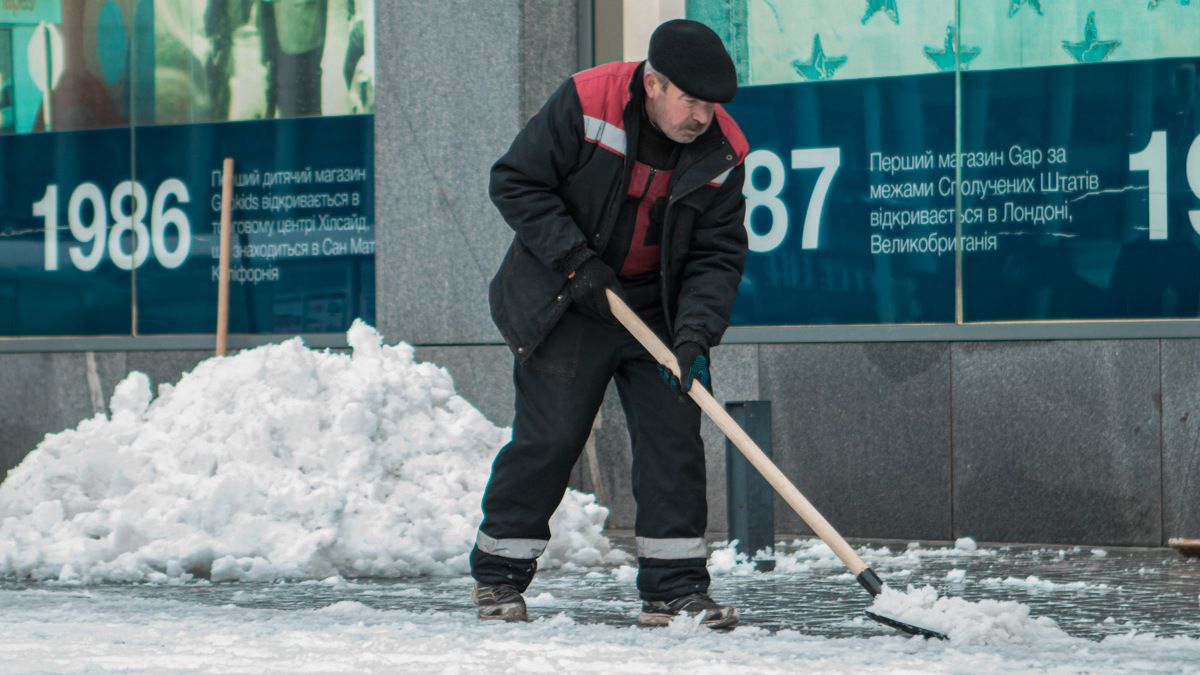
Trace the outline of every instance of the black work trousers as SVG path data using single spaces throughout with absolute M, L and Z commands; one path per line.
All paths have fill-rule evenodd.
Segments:
M 548 521 L 562 499 L 571 472 L 588 436 L 610 380 L 615 379 L 631 436 L 633 454 L 632 488 L 637 508 L 635 525 L 639 567 L 637 586 L 644 600 L 667 600 L 694 592 L 707 592 L 709 583 L 704 536 L 707 516 L 704 449 L 700 435 L 700 409 L 689 399 L 663 381 L 655 361 L 622 326 L 594 319 L 571 308 L 527 362 L 514 367 L 516 398 L 512 440 L 497 455 L 483 499 L 484 516 L 470 560 L 473 577 L 482 584 L 511 584 L 524 592 L 532 579 L 538 558 L 550 540 Z M 666 329 L 661 317 L 643 312 L 643 316 L 661 337 Z

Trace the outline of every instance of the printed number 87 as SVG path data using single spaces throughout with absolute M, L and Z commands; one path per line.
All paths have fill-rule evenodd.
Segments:
M 766 253 L 778 247 L 785 239 L 789 224 L 789 215 L 785 203 L 779 198 L 786 180 L 786 172 L 780 157 L 770 150 L 760 149 L 750 153 L 745 160 L 745 180 L 743 191 L 746 201 L 745 226 L 747 230 L 750 250 L 759 253 Z M 791 153 L 791 169 L 821 169 L 806 211 L 801 240 L 802 249 L 817 249 L 819 241 L 819 229 L 823 207 L 831 182 L 840 165 L 840 147 L 826 147 L 822 148 L 794 149 Z M 751 216 L 758 207 L 767 208 L 771 215 L 771 223 L 764 233 L 758 233 L 751 226 Z M 758 168 L 765 168 L 769 174 L 769 180 L 765 189 L 758 189 L 754 186 L 753 175 Z

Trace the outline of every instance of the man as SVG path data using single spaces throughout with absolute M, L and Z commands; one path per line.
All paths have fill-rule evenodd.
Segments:
M 525 620 L 523 597 L 549 536 L 548 520 L 559 504 L 609 382 L 615 377 L 632 438 L 639 591 L 644 603 L 639 623 L 662 626 L 681 613 L 700 615 L 711 628 L 729 628 L 737 622 L 736 609 L 717 604 L 707 595 L 705 470 L 699 408 L 684 394 L 695 379 L 709 386 L 708 353 L 725 331 L 747 251 L 742 188 L 747 141 L 718 103 L 732 99 L 738 85 L 733 63 L 716 34 L 701 23 L 678 19 L 662 24 L 651 37 L 647 63 L 610 63 L 577 74 L 566 81 L 530 121 L 491 170 L 491 198 L 516 235 L 489 291 L 493 318 L 515 356 L 516 407 L 512 441 L 498 453 L 483 500 L 484 517 L 470 558 L 480 619 Z M 617 290 L 675 351 L 683 382 L 668 375 L 611 315 L 604 289 Z

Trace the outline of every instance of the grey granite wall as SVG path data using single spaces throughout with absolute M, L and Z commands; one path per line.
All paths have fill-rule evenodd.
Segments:
M 131 371 L 141 371 L 149 375 L 153 386 L 177 381 L 180 376 L 212 352 L 103 352 L 93 353 L 75 352 L 71 353 L 20 353 L 0 355 L 0 382 L 4 383 L 4 395 L 0 397 L 0 480 L 49 434 L 76 426 L 79 422 L 100 412 L 107 412 L 107 404 L 116 385 Z
M 1162 451 L 1159 340 L 992 343 L 962 343 L 953 347 L 954 462 L 955 532 L 984 540 L 1155 545 L 1162 541 Z
M 512 236 L 487 197 L 488 171 L 525 121 L 566 77 L 577 69 L 577 3 L 551 0 L 450 0 L 434 3 L 410 0 L 377 3 L 377 92 L 375 117 L 377 324 L 386 337 L 418 344 L 498 343 L 500 339 L 487 312 L 487 286 Z
M 1162 340 L 1161 345 L 1161 418 L 1163 447 L 1162 468 L 1163 517 L 1163 537 L 1200 538 L 1200 340 Z
M 843 536 L 948 539 L 951 535 L 950 349 L 948 344 L 883 344 L 764 345 L 759 363 L 763 397 L 772 401 L 775 455 L 780 468 Z M 809 532 L 796 515 L 781 500 L 776 503 L 777 528 L 785 532 Z

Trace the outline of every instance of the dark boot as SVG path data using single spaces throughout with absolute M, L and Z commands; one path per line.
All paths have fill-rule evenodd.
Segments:
M 694 617 L 702 615 L 701 624 L 714 629 L 730 629 L 738 623 L 737 610 L 731 606 L 721 606 L 704 593 L 694 593 L 666 601 L 645 601 L 639 617 L 639 624 L 646 626 L 665 626 L 675 617 L 683 614 Z
M 501 620 L 509 622 L 528 621 L 527 610 L 521 593 L 515 587 L 504 585 L 487 585 L 476 583 L 472 590 L 472 600 L 478 608 L 478 617 L 482 620 Z

